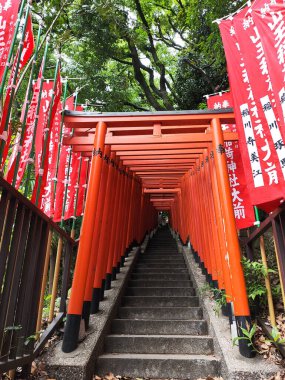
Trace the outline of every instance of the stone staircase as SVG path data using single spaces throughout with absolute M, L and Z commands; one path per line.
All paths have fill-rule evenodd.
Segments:
M 218 376 L 220 372 L 220 360 L 214 355 L 213 340 L 208 334 L 208 328 L 194 288 L 182 255 L 178 253 L 175 241 L 172 237 L 168 228 L 164 228 L 159 230 L 151 240 L 145 253 L 141 254 L 134 269 L 116 319 L 112 320 L 112 333 L 105 338 L 105 351 L 96 361 L 95 374 L 102 375 L 111 372 L 117 375 L 133 377 L 156 378 L 195 379 L 210 376 Z

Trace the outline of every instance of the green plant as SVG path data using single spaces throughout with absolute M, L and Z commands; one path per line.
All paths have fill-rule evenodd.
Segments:
M 219 316 L 221 312 L 222 307 L 226 305 L 227 301 L 227 296 L 225 292 L 225 290 L 222 290 L 215 288 L 212 289 L 213 292 L 215 304 L 213 309 L 216 315 Z
M 272 340 L 267 340 L 268 342 L 278 344 L 284 344 L 285 342 L 285 338 L 282 338 L 280 333 L 278 329 L 276 328 L 278 327 L 273 327 L 272 331 L 271 332 Z
M 224 290 L 221 290 L 217 288 L 212 287 L 210 284 L 206 283 L 201 287 L 199 289 L 199 293 L 201 297 L 208 297 L 213 300 L 214 300 L 215 304 L 213 309 L 216 315 L 219 316 L 222 308 L 226 304 L 227 300 L 227 296 Z
M 253 348 L 253 350 L 260 354 L 264 353 L 263 352 L 258 350 L 255 345 L 254 342 L 255 335 L 257 331 L 257 324 L 253 324 L 250 330 L 244 329 L 246 328 L 241 328 L 241 330 L 244 336 L 240 337 L 235 337 L 233 340 L 233 345 L 237 345 L 237 342 L 241 340 L 247 340 L 248 342 L 248 346 Z M 267 338 L 266 343 L 272 343 L 276 345 L 285 343 L 285 338 L 282 338 L 282 337 L 277 327 L 274 327 L 271 332 L 271 335 L 272 339 L 268 339 Z
M 210 296 L 212 292 L 212 288 L 213 289 L 208 283 L 205 283 L 203 286 L 198 289 L 198 291 L 201 297 L 206 296 Z
M 51 294 L 49 294 L 44 297 L 44 303 L 42 317 L 44 319 L 46 319 L 49 315 L 50 306 Z
M 247 340 L 248 342 L 248 347 L 252 346 L 251 347 L 257 352 L 260 353 L 256 348 L 254 345 L 254 337 L 257 330 L 257 325 L 255 324 L 253 324 L 250 330 L 241 327 L 241 330 L 244 336 L 240 337 L 239 336 L 234 338 L 233 341 L 233 345 L 237 345 L 237 342 L 241 340 Z
M 264 281 L 264 277 L 271 273 L 277 273 L 271 269 L 267 269 L 261 262 L 257 261 L 251 261 L 243 257 L 242 262 L 246 282 L 247 290 L 249 301 L 251 306 L 254 306 L 254 302 L 258 296 L 260 306 L 264 307 L 267 301 L 266 296 L 266 289 Z

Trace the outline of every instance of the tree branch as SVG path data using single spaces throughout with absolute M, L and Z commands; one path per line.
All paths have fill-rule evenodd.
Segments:
M 132 62 L 126 61 L 121 59 L 114 56 L 111 56 L 110 58 L 115 61 L 121 63 L 125 65 L 129 65 L 132 66 Z
M 200 67 L 195 64 L 188 58 L 184 57 L 183 59 L 182 57 L 182 61 L 186 62 L 188 64 L 193 68 L 200 72 L 203 76 L 213 91 L 214 93 L 215 87 L 213 85 L 212 81 L 209 76 L 204 69 Z
M 139 58 L 137 49 L 133 42 L 127 35 L 126 38 L 132 57 L 135 78 L 140 85 L 147 99 L 154 109 L 159 110 L 165 110 L 165 108 L 161 106 L 152 93 L 148 85 L 144 76 L 141 71 L 143 65 L 142 64 Z M 144 67 L 148 69 L 150 68 Z
M 124 105 L 130 106 L 137 110 L 141 111 L 145 111 L 149 112 L 150 110 L 141 106 L 139 106 L 133 103 L 129 102 L 124 102 Z

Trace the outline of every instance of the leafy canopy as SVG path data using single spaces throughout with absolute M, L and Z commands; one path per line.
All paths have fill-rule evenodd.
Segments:
M 81 92 L 81 101 L 88 99 L 91 104 L 106 111 L 192 109 L 203 106 L 203 95 L 228 88 L 226 66 L 218 26 L 213 21 L 234 11 L 245 2 L 241 0 L 233 2 L 226 0 L 81 0 L 60 2 L 56 0 L 40 1 L 35 5 L 36 12 L 42 16 L 46 25 L 50 25 L 58 11 L 63 6 L 60 16 L 55 24 L 53 44 L 62 52 L 64 70 L 67 76 L 83 78 L 82 82 L 87 84 Z M 71 83 L 73 87 L 79 84 Z

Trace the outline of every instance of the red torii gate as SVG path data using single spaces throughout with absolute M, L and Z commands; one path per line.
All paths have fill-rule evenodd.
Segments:
M 242 335 L 241 327 L 247 328 L 250 324 L 250 317 L 244 277 L 240 261 L 240 251 L 233 210 L 224 146 L 224 141 L 238 140 L 236 133 L 222 131 L 221 124 L 235 124 L 234 115 L 231 110 L 211 111 L 194 111 L 122 113 L 89 113 L 65 111 L 65 125 L 73 130 L 73 136 L 64 138 L 64 143 L 72 146 L 73 150 L 87 156 L 92 156 L 92 162 L 85 209 L 63 343 L 63 352 L 70 352 L 76 348 L 81 320 L 82 316 L 87 328 L 90 314 L 97 312 L 104 287 L 110 288 L 110 283 L 123 263 L 126 252 L 134 241 L 140 242 L 143 238 L 144 234 L 155 226 L 157 211 L 168 210 L 172 228 L 179 233 L 184 243 L 190 237 L 192 247 L 198 254 L 208 276 L 221 289 L 225 289 L 228 303 L 233 303 L 239 334 Z M 246 357 L 251 354 L 246 342 L 241 341 L 240 350 Z

